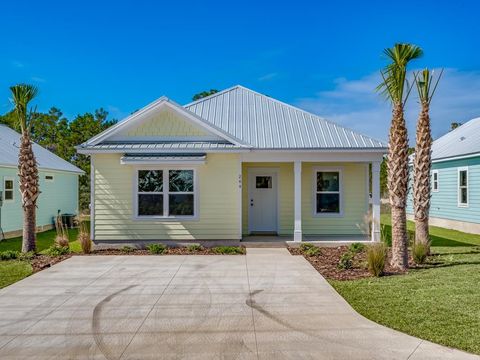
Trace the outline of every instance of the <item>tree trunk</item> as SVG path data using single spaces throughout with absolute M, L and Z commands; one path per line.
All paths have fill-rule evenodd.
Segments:
M 19 155 L 19 179 L 24 219 L 23 220 L 23 233 L 22 252 L 36 251 L 36 205 L 39 194 L 39 183 L 37 163 L 33 151 L 32 144 L 29 133 L 25 131 L 22 134 Z
M 406 222 L 406 203 L 408 187 L 408 139 L 403 106 L 401 103 L 396 103 L 393 108 L 392 115 L 392 123 L 389 138 L 388 165 L 388 185 L 392 219 L 392 256 L 391 263 L 392 267 L 400 270 L 404 270 L 408 268 L 408 246 Z
M 416 229 L 415 236 L 415 241 L 429 246 L 429 232 L 428 223 L 429 219 L 430 199 L 431 184 L 430 183 L 431 157 L 431 150 L 432 140 L 430 126 L 429 109 L 429 105 L 427 101 L 422 101 L 422 109 L 417 123 L 416 144 L 414 166 L 414 186 L 413 193 L 414 207 L 415 225 Z

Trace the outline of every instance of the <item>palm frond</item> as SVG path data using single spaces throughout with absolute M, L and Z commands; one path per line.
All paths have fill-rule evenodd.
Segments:
M 29 114 L 28 106 L 29 102 L 33 100 L 37 96 L 38 92 L 38 88 L 32 85 L 28 84 L 18 84 L 9 88 L 12 94 L 12 101 L 14 105 L 14 111 L 17 117 L 17 120 L 22 131 L 23 132 L 29 132 L 29 122 L 28 120 L 32 118 L 32 110 Z
M 418 94 L 421 102 L 425 102 L 429 105 L 437 88 L 439 82 L 443 73 L 443 69 L 441 70 L 439 75 L 437 78 L 435 83 L 432 88 L 434 77 L 434 71 L 430 71 L 429 69 L 425 69 L 420 72 L 417 72 L 414 76 Z

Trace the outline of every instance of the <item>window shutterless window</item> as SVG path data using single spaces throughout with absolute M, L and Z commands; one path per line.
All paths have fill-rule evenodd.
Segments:
M 154 170 L 137 170 L 137 191 L 136 195 L 137 207 L 137 217 L 187 218 L 193 218 L 195 215 L 195 173 L 193 169 L 158 169 Z
M 14 201 L 14 178 L 12 177 L 4 177 L 4 181 L 3 188 L 4 192 L 3 199 L 5 201 Z
M 438 170 L 434 170 L 433 172 L 432 170 L 432 191 L 434 192 L 438 192 L 439 190 L 439 175 Z
M 315 215 L 330 214 L 335 214 L 340 215 L 342 212 L 341 199 L 341 171 L 326 170 L 324 171 L 317 170 L 315 173 L 315 197 L 314 201 L 315 205 Z
M 468 205 L 469 196 L 468 181 L 468 168 L 459 168 L 458 171 L 458 206 L 463 207 L 467 207 Z

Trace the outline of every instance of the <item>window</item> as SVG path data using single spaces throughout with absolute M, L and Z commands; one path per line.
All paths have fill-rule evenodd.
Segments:
M 259 189 L 271 189 L 272 187 L 272 177 L 270 176 L 256 176 L 256 188 Z
M 54 180 L 54 176 L 52 175 L 46 175 L 45 178 L 46 181 L 49 182 L 53 182 Z
M 195 217 L 195 177 L 194 170 L 190 169 L 186 170 L 180 169 L 157 169 L 155 170 L 137 170 L 137 192 L 136 196 L 137 204 L 137 217 Z
M 329 214 L 334 214 L 341 215 L 342 211 L 341 204 L 341 173 L 338 169 L 334 171 L 315 171 L 315 209 L 314 211 L 316 215 Z
M 4 185 L 3 187 L 4 191 L 3 200 L 6 201 L 14 201 L 14 181 L 13 177 L 4 177 Z
M 458 171 L 458 206 L 463 207 L 467 207 L 468 205 L 468 200 L 469 196 L 468 189 L 468 168 L 459 168 Z
M 439 175 L 438 170 L 434 170 L 433 172 L 432 170 L 432 191 L 434 192 L 438 192 L 439 190 Z

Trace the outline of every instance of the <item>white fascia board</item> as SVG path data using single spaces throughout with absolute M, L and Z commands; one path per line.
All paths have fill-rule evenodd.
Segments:
M 432 163 L 446 162 L 449 161 L 466 159 L 480 156 L 480 153 L 474 153 L 470 154 L 456 156 L 443 158 L 435 159 L 432 160 Z

